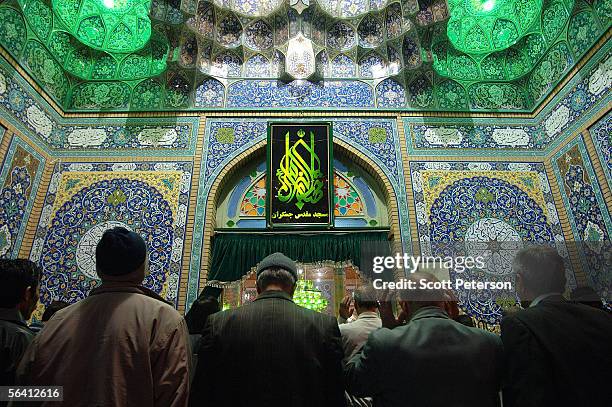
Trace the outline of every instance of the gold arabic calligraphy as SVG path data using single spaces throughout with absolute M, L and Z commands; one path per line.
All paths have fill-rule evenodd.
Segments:
M 301 128 L 297 133 L 299 139 L 290 147 L 290 134 L 288 131 L 285 136 L 285 153 L 280 162 L 280 168 L 276 170 L 276 175 L 280 184 L 277 196 L 280 201 L 290 203 L 295 197 L 296 201 L 295 206 L 301 210 L 305 203 L 317 203 L 323 196 L 323 174 L 320 169 L 321 165 L 318 155 L 315 152 L 315 144 L 314 133 L 310 131 L 310 142 L 308 145 L 304 139 L 305 133 Z

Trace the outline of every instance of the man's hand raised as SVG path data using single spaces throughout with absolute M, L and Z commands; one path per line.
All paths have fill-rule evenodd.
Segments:
M 351 316 L 350 311 L 350 307 L 352 300 L 352 296 L 348 295 L 346 295 L 341 302 L 339 306 L 339 314 L 340 318 L 346 320 Z

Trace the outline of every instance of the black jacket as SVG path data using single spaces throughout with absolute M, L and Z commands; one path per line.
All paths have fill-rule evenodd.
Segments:
M 15 385 L 15 373 L 17 366 L 27 347 L 34 337 L 34 334 L 27 326 L 21 315 L 17 309 L 12 309 L 0 308 L 0 385 Z
M 582 406 L 597 407 L 610 406 L 612 402 L 612 387 L 609 382 L 612 375 L 612 317 L 603 311 L 583 305 L 569 302 L 558 296 L 546 298 L 536 305 L 503 318 L 501 325 L 501 336 L 506 354 L 506 384 L 503 391 L 504 407 Z
M 309 407 L 344 406 L 344 391 L 341 362 L 343 355 L 340 334 L 336 320 L 332 317 L 297 306 L 285 292 L 269 291 L 261 294 L 255 301 L 234 310 L 230 310 L 211 315 L 206 324 L 198 357 L 198 365 L 191 391 L 191 406 L 228 406 L 235 407 L 250 406 Z

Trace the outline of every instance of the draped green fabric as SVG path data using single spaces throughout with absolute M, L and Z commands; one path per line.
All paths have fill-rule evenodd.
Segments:
M 240 233 L 218 233 L 213 237 L 211 266 L 208 276 L 208 281 L 214 284 L 236 281 L 240 279 L 268 255 L 275 252 L 281 252 L 290 258 L 302 263 L 329 262 L 341 263 L 349 260 L 360 269 L 363 253 L 374 250 L 379 255 L 387 255 L 390 251 L 387 230 L 379 232 L 355 232 L 339 234 L 324 233 L 309 235 L 286 234 Z M 364 276 L 368 277 L 371 274 L 366 272 Z

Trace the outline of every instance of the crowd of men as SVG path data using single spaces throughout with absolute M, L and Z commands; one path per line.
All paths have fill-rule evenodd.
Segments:
M 275 407 L 346 406 L 503 406 L 507 407 L 588 406 L 612 406 L 612 316 L 596 303 L 588 305 L 565 299 L 566 282 L 564 260 L 551 247 L 535 246 L 521 250 L 513 261 L 518 296 L 523 300 L 522 308 L 503 317 L 500 335 L 474 327 L 470 318 L 456 314 L 456 301 L 448 291 L 411 289 L 397 293 L 398 314 L 393 313 L 389 292 L 382 295 L 366 285 L 341 301 L 338 319 L 297 306 L 292 300 L 298 278 L 296 263 L 280 253 L 274 253 L 257 264 L 257 299 L 243 306 L 220 312 L 216 298 L 200 298 L 184 319 L 171 304 L 141 284 L 148 272 L 147 248 L 140 235 L 119 227 L 106 231 L 96 247 L 96 269 L 102 283 L 84 299 L 71 305 L 56 303 L 37 334 L 26 324 L 37 305 L 41 273 L 38 266 L 27 260 L 0 260 L 0 385 L 63 386 L 63 405 L 70 406 L 271 406 Z M 409 277 L 415 280 L 438 281 L 432 274 L 417 272 Z

